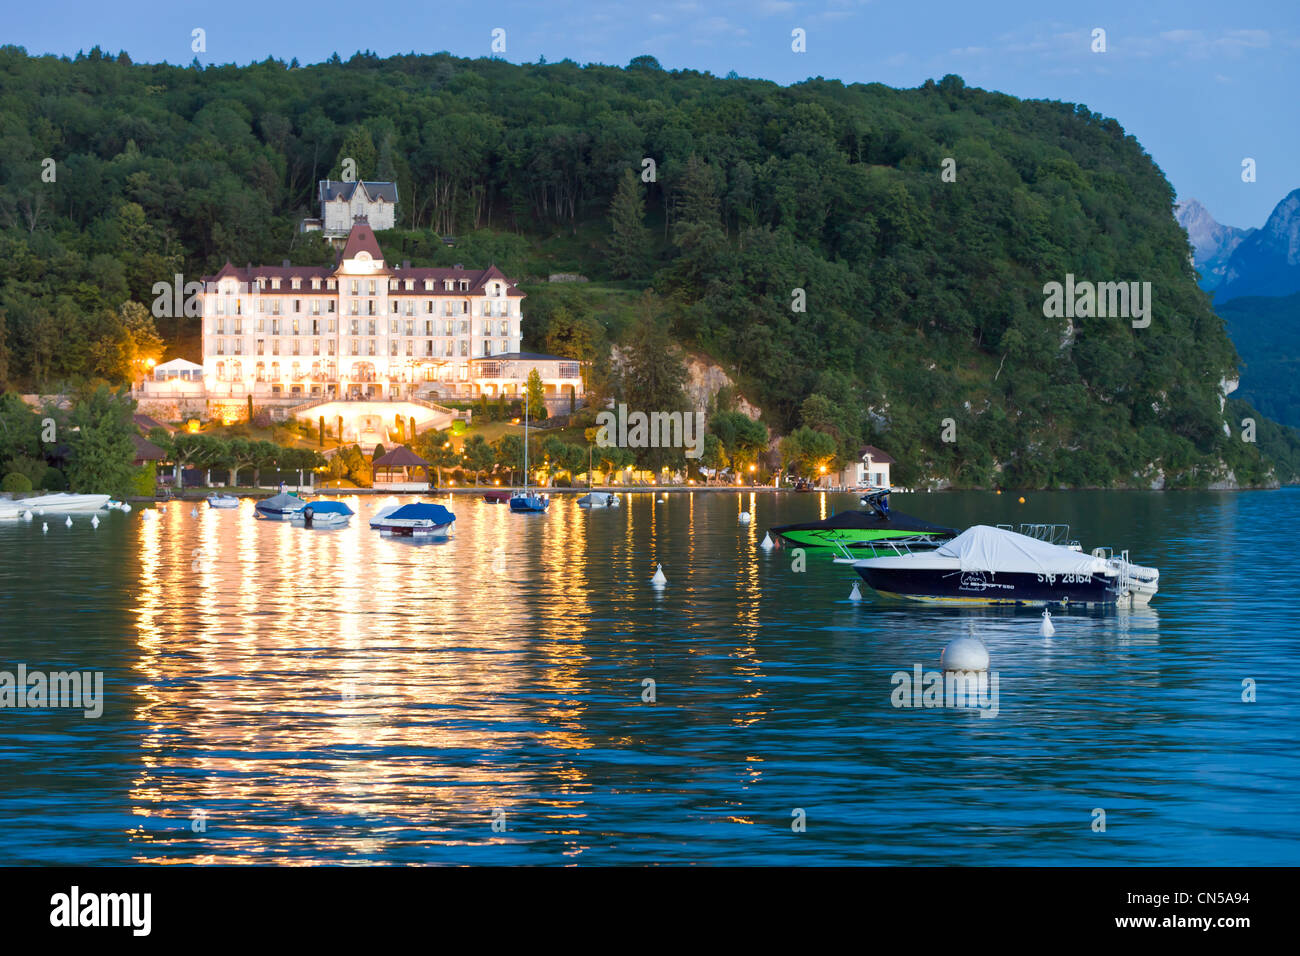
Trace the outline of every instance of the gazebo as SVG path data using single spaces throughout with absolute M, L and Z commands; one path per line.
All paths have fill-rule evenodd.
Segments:
M 430 482 L 430 464 L 405 446 L 398 447 L 372 462 L 374 484 L 394 485 L 399 484 L 417 484 L 426 487 Z M 425 468 L 425 479 L 422 483 L 410 476 L 409 472 L 411 468 Z M 392 472 L 397 469 L 401 469 L 401 477 L 397 479 Z M 381 479 L 381 468 L 385 473 Z

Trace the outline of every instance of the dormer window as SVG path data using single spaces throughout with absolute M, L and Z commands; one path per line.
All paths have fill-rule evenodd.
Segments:
M 320 290 L 320 278 L 312 278 L 312 290 Z
M 425 279 L 424 282 L 424 291 L 432 291 L 433 285 L 432 280 Z
M 413 280 L 407 279 L 405 282 L 405 289 L 408 291 L 412 291 L 414 287 L 414 283 Z
M 272 279 L 272 289 L 277 290 L 280 288 L 280 280 L 277 276 Z
M 300 278 L 294 277 L 291 281 L 291 287 L 294 291 L 300 289 Z

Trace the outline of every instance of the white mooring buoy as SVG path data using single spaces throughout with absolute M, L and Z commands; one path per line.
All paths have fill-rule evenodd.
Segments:
M 132 509 L 129 503 L 123 502 L 120 507 L 120 510 L 124 512 L 130 512 Z
M 48 523 L 43 522 L 42 527 L 42 532 L 44 533 L 48 533 Z
M 197 508 L 193 508 L 191 512 L 191 517 L 197 517 L 199 516 L 199 512 Z
M 989 655 L 986 647 L 977 637 L 957 637 L 945 647 L 940 658 L 944 671 L 984 671 L 988 669 Z
M 99 524 L 100 524 L 98 516 L 92 516 L 91 524 L 93 528 L 98 528 Z
M 1050 637 L 1055 634 L 1055 630 L 1049 610 L 1045 609 L 1043 612 L 1040 628 L 1040 634 L 1045 637 Z
M 859 583 L 855 581 L 852 586 L 852 590 L 849 596 L 849 600 L 855 602 L 859 602 L 863 600 L 863 596 L 861 592 Z
M 661 564 L 658 565 L 654 576 L 651 581 L 652 585 L 656 587 L 663 587 L 668 583 Z
M 141 520 L 155 520 L 156 514 L 154 511 L 145 509 L 147 510 L 142 511 L 141 516 Z
M 71 528 L 73 525 L 72 519 L 69 515 L 65 520 L 65 527 Z
M 751 516 L 749 512 L 741 512 L 739 515 L 739 523 L 743 525 L 751 522 Z
M 29 510 L 23 512 L 22 516 L 22 520 L 29 522 L 33 520 L 33 513 Z
M 775 545 L 771 538 L 769 533 L 765 533 L 764 540 L 760 543 L 760 547 L 764 550 L 771 550 Z

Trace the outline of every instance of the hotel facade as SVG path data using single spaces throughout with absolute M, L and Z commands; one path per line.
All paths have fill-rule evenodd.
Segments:
M 538 369 L 548 402 L 557 409 L 582 396 L 581 363 L 564 357 L 520 352 L 523 294 L 495 265 L 486 269 L 389 267 L 368 222 L 354 223 L 335 267 L 253 266 L 241 269 L 229 264 L 202 280 L 202 372 L 197 381 L 160 376 L 143 384 L 144 398 L 202 391 L 211 411 L 234 402 L 278 406 L 334 400 L 455 401 L 521 397 L 530 371 Z

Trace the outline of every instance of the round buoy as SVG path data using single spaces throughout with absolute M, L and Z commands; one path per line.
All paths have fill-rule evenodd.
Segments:
M 42 527 L 42 532 L 44 533 L 48 533 L 48 523 L 43 522 Z
M 100 524 L 98 516 L 93 516 L 92 519 L 91 524 L 93 528 L 98 528 L 99 524 Z
M 739 515 L 739 523 L 743 525 L 744 524 L 748 524 L 751 520 L 751 516 L 749 512 L 741 512 Z
M 1040 627 L 1041 636 L 1050 637 L 1055 634 L 1055 628 L 1049 610 L 1045 609 L 1042 616 Z
M 70 516 L 68 516 L 65 521 L 65 526 L 70 528 L 74 525 Z
M 760 547 L 764 550 L 771 550 L 775 545 L 771 538 L 769 533 L 765 533 L 764 540 L 760 543 Z
M 33 520 L 33 513 L 29 510 L 23 512 L 22 516 L 22 520 L 29 522 Z
M 851 592 L 849 596 L 849 600 L 855 602 L 859 602 L 863 600 L 863 596 L 860 589 L 859 583 L 855 581 L 852 586 Z
M 987 670 L 989 662 L 988 650 L 977 637 L 959 637 L 948 644 L 944 649 L 941 656 L 942 665 L 945 671 L 982 671 Z
M 652 585 L 656 587 L 662 587 L 666 585 L 667 581 L 661 565 L 658 565 L 654 576 L 651 581 Z
M 666 499 L 662 497 L 660 497 L 656 499 L 657 503 L 666 503 Z

